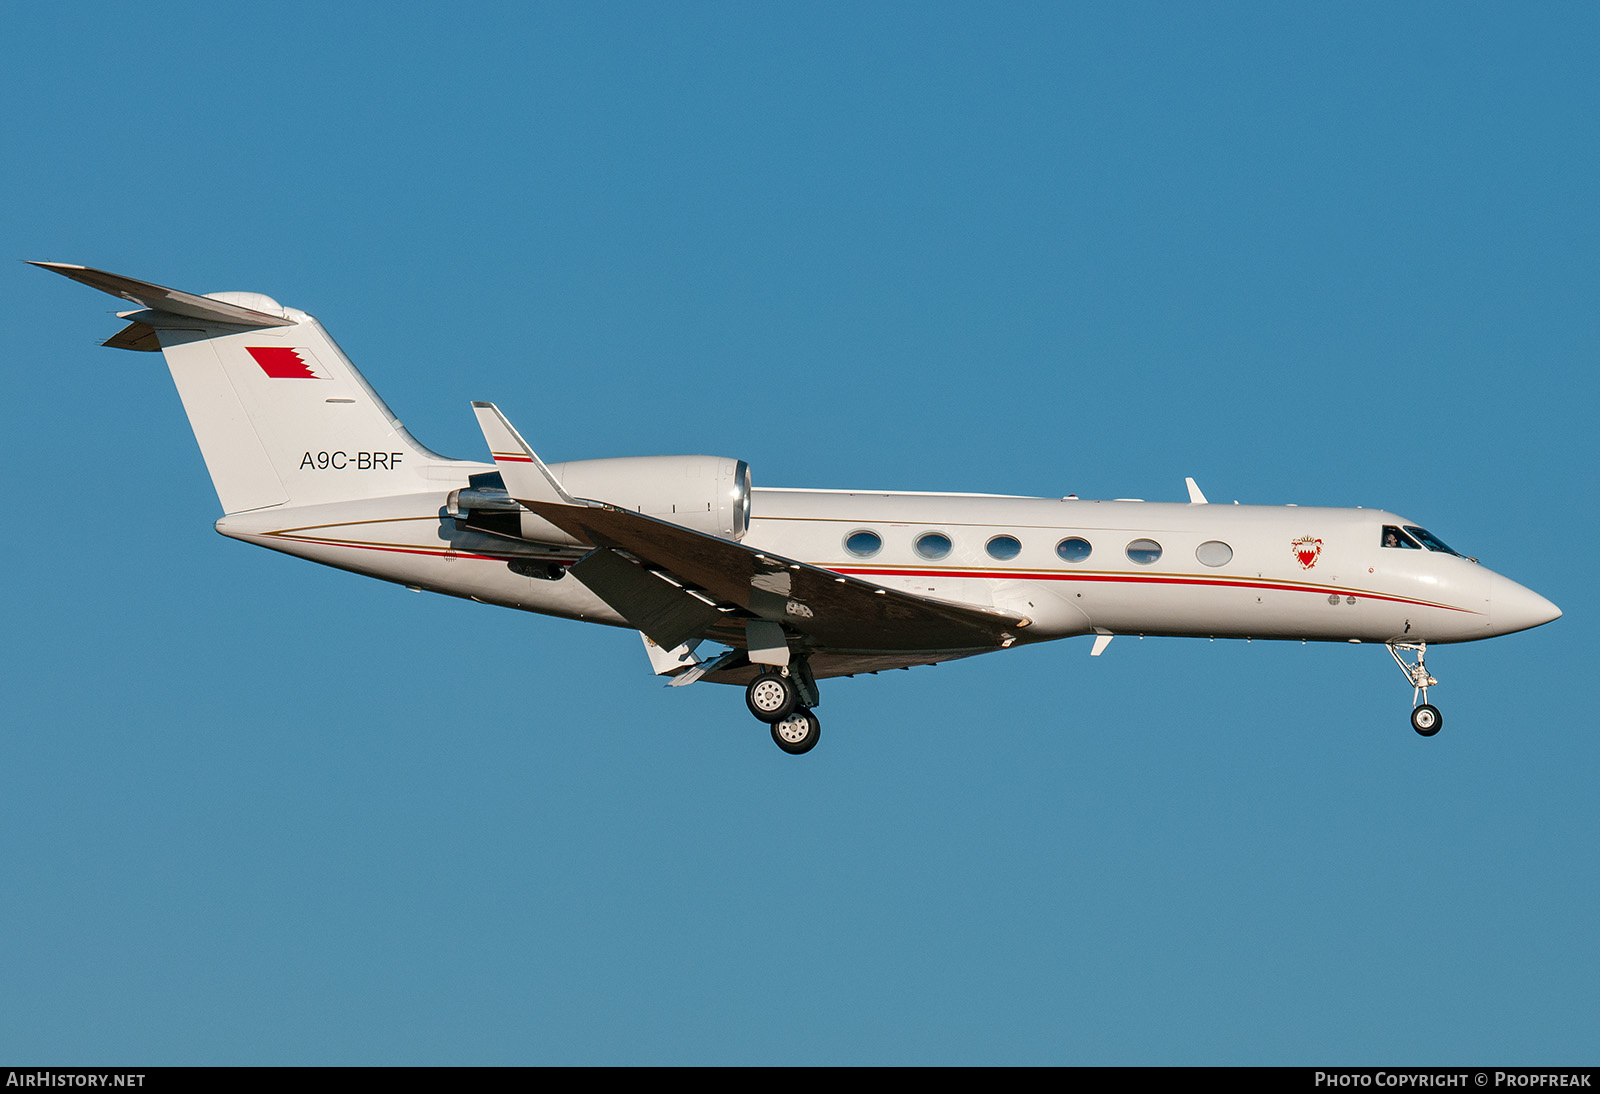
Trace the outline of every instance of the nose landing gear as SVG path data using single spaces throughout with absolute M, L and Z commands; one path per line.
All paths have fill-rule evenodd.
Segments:
M 1411 724 L 1416 732 L 1425 737 L 1435 735 L 1442 727 L 1442 715 L 1436 707 L 1430 704 L 1424 703 L 1414 707 L 1411 717 Z
M 1412 727 L 1419 735 L 1430 737 L 1439 732 L 1443 724 L 1443 717 L 1438 708 L 1428 703 L 1428 689 L 1439 682 L 1428 673 L 1425 666 L 1426 643 L 1403 643 L 1393 642 L 1388 644 L 1389 651 L 1414 688 L 1413 709 L 1411 716 Z M 1415 663 L 1409 663 L 1401 652 L 1415 653 Z

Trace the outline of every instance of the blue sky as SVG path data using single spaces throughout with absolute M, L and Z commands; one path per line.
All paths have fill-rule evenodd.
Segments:
M 1596 202 L 1597 16 L 1588 5 L 1274 5 L 581 5 L 313 6 L 37 5 L 8 13 L 0 187 L 9 240 L 3 433 L 14 479 L 0 767 L 0 1058 L 31 1063 L 1577 1063 L 1595 1059 L 1600 745 L 1592 709 L 1600 202 Z M 1121 639 L 1091 662 L 1087 639 L 827 686 L 821 746 L 801 761 L 780 754 L 731 688 L 661 689 L 633 635 L 416 594 L 223 540 L 210 482 L 159 359 L 96 348 L 116 327 L 111 300 L 22 264 L 25 258 L 84 263 L 195 291 L 258 290 L 317 315 L 422 442 L 449 455 L 484 456 L 468 400 L 496 400 L 547 459 L 705 451 L 748 459 L 759 484 L 1182 499 L 1189 474 L 1217 501 L 1381 506 L 1404 513 L 1563 607 L 1562 621 L 1523 635 L 1434 651 L 1445 731 L 1424 741 L 1406 725 L 1410 690 L 1381 648 Z

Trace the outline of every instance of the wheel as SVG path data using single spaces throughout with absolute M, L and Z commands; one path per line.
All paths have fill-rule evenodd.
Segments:
M 1442 727 L 1442 715 L 1437 708 L 1429 704 L 1423 704 L 1414 708 L 1411 717 L 1411 724 L 1417 733 L 1425 737 L 1430 737 L 1438 732 Z
M 785 752 L 797 755 L 806 753 L 814 747 L 820 738 L 820 722 L 810 710 L 801 708 L 771 725 L 771 732 L 774 742 Z
M 764 672 L 756 677 L 747 687 L 747 705 L 750 711 L 757 719 L 770 724 L 779 722 L 797 708 L 799 696 L 793 681 L 776 673 Z

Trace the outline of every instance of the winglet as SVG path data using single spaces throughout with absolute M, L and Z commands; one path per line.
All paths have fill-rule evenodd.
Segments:
M 472 406 L 508 493 L 517 500 L 575 505 L 580 504 L 562 488 L 546 466 L 493 403 L 474 401 Z
M 1187 476 L 1185 480 L 1189 496 L 1189 500 L 1191 504 L 1207 504 L 1208 502 L 1206 498 L 1198 486 L 1194 478 Z

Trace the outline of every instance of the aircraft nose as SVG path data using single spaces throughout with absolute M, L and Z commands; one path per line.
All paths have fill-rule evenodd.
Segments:
M 1506 634 L 1539 626 L 1561 617 L 1562 611 L 1546 598 L 1531 590 L 1507 579 L 1496 587 L 1491 598 L 1491 622 L 1496 634 Z

